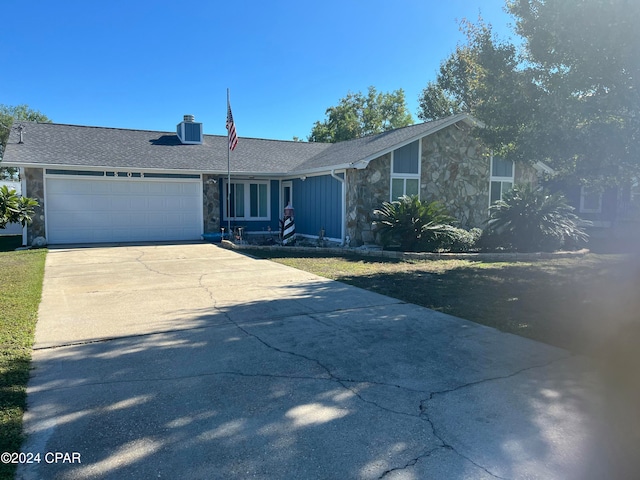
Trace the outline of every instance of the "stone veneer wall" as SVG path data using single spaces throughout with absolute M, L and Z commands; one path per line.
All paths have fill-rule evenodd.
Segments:
M 422 139 L 420 199 L 429 201 L 438 200 L 444 203 L 452 215 L 457 218 L 462 228 L 481 227 L 488 214 L 489 196 L 489 170 L 490 160 L 486 151 L 471 135 L 471 128 L 463 123 L 458 123 Z M 379 208 L 384 201 L 389 201 L 391 169 L 391 154 L 389 153 L 371 161 L 365 170 L 347 169 L 346 210 L 347 234 L 351 239 L 351 245 L 356 246 L 366 243 L 374 243 L 375 237 L 372 226 L 374 209 Z
M 27 245 L 31 245 L 33 239 L 40 236 L 45 237 L 45 216 L 44 212 L 45 207 L 44 188 L 44 172 L 42 168 L 25 168 L 24 173 L 26 181 L 26 192 L 22 193 L 27 197 L 33 198 L 38 201 L 38 206 L 35 210 L 32 223 L 27 227 Z
M 373 210 L 380 207 L 383 201 L 389 201 L 390 189 L 390 174 L 391 154 L 389 153 L 371 161 L 365 170 L 350 169 L 346 170 L 346 233 L 350 238 L 350 245 L 355 246 L 374 242 L 374 234 L 372 228 Z
M 220 233 L 220 201 L 219 188 L 220 182 L 216 176 L 204 174 L 203 177 L 203 207 L 204 229 L 204 233 Z M 213 179 L 217 181 L 217 183 L 213 183 Z
M 488 216 L 490 172 L 490 158 L 487 152 L 471 134 L 471 128 L 465 124 L 459 123 L 422 139 L 421 178 L 421 201 L 441 201 L 459 222 L 458 226 L 465 228 L 481 227 Z

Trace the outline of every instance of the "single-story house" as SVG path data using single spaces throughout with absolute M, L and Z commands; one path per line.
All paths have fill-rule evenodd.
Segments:
M 314 238 L 323 233 L 326 239 L 355 246 L 374 242 L 372 210 L 402 195 L 419 195 L 422 200 L 441 200 L 464 228 L 484 225 L 489 205 L 514 183 L 534 182 L 543 166 L 527 166 L 493 158 L 472 135 L 475 120 L 463 113 L 440 120 L 418 124 L 358 139 L 330 144 L 247 138 L 242 137 L 230 157 L 231 185 L 227 179 L 227 136 L 204 135 L 202 125 L 187 114 L 174 133 L 45 123 L 23 123 L 20 134 L 14 129 L 5 150 L 3 166 L 20 167 L 23 194 L 37 199 L 40 205 L 26 236 L 28 242 L 41 235 L 49 244 L 197 240 L 205 233 L 218 233 L 230 221 L 233 227 L 243 227 L 247 233 L 277 231 L 285 206 L 290 202 L 295 209 L 296 234 Z

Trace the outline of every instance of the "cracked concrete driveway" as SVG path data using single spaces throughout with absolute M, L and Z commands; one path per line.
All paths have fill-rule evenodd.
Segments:
M 41 463 L 21 466 L 17 476 L 22 479 L 154 478 L 377 479 L 605 478 L 610 473 L 596 378 L 585 361 L 565 351 L 270 262 L 254 259 L 208 244 L 61 249 L 48 252 L 25 419 L 26 441 L 22 451 L 78 453 L 82 463 Z

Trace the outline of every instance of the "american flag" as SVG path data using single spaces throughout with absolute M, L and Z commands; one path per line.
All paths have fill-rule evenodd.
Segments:
M 231 108 L 229 103 L 228 105 L 228 111 L 226 123 L 226 127 L 228 131 L 228 147 L 231 152 L 236 148 L 238 141 L 235 125 L 233 118 Z

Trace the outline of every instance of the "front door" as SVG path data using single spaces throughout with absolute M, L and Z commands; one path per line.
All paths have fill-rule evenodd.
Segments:
M 284 209 L 292 200 L 292 181 L 284 181 L 280 184 L 282 185 L 281 194 L 281 202 L 280 215 L 284 215 Z

